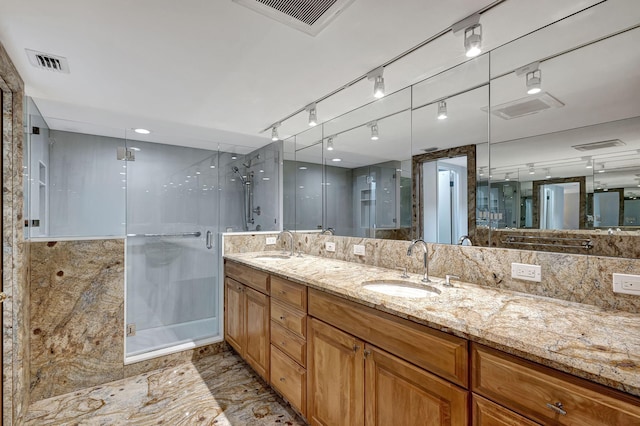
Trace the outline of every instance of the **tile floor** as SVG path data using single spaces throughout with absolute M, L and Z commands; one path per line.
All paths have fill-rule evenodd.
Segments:
M 35 402 L 30 406 L 27 414 L 26 425 L 34 426 L 49 425 L 213 425 L 219 426 L 270 425 L 305 425 L 287 404 L 259 379 L 253 371 L 231 350 L 222 353 L 191 362 L 142 374 L 125 379 Z

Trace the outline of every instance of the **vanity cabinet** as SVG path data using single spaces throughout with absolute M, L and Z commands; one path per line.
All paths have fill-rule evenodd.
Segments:
M 472 400 L 472 426 L 539 426 L 539 424 L 534 422 L 484 398 L 473 393 Z
M 464 384 L 467 378 L 458 373 L 467 371 L 466 341 L 446 334 L 439 336 L 437 331 L 399 318 L 393 318 L 375 310 L 310 288 L 309 293 L 308 360 L 308 417 L 312 425 L 417 425 L 468 425 L 468 390 L 435 375 L 425 365 L 437 370 L 439 375 L 449 377 Z M 377 342 L 389 346 L 388 350 L 381 349 Z
M 230 262 L 225 262 L 225 339 L 252 368 L 267 381 L 269 380 L 270 352 L 269 340 L 270 329 L 269 279 L 268 274 Z
M 300 413 L 305 417 L 307 410 L 307 369 L 307 287 L 276 276 L 271 276 L 271 367 L 270 382 L 273 388 L 277 391 Z
M 640 425 L 640 405 L 638 399 L 594 383 L 504 353 L 478 344 L 472 344 L 472 391 L 540 424 L 567 425 Z

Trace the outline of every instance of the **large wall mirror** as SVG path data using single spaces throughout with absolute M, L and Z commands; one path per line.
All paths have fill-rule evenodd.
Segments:
M 337 235 L 399 239 L 423 238 L 428 242 L 474 245 L 625 257 L 640 257 L 640 50 L 640 11 L 633 0 L 600 2 L 581 11 L 535 24 L 539 28 L 525 35 L 509 32 L 513 25 L 487 28 L 488 51 L 475 59 L 460 59 L 444 47 L 456 37 L 450 34 L 433 44 L 434 59 L 450 65 L 435 69 L 424 65 L 431 77 L 323 123 L 294 137 L 295 164 L 285 165 L 285 183 L 291 174 L 295 216 L 291 225 L 297 229 L 334 229 Z
M 606 2 L 491 51 L 491 104 L 490 187 L 488 197 L 487 226 L 491 228 L 490 246 L 636 257 L 640 226 L 640 77 L 640 31 L 637 18 L 630 19 L 635 8 L 628 2 Z

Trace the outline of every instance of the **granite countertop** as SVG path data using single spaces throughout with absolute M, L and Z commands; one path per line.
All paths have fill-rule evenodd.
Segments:
M 640 315 L 618 311 L 607 311 L 597 307 L 511 291 L 494 289 L 452 280 L 453 287 L 443 287 L 444 279 L 433 276 L 431 285 L 438 291 L 421 298 L 391 296 L 362 288 L 362 283 L 368 281 L 410 281 L 417 286 L 425 286 L 420 281 L 422 275 L 410 274 L 410 278 L 402 280 L 400 271 L 307 255 L 285 259 L 258 258 L 260 255 L 280 253 L 271 252 L 226 254 L 225 258 L 268 272 L 425 325 L 523 357 L 531 360 L 635 395 L 640 397 Z

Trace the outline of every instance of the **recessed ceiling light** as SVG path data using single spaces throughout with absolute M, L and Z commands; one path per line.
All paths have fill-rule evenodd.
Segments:
M 334 162 L 338 162 L 343 161 L 339 158 L 333 158 L 332 161 Z
M 137 133 L 142 134 L 149 134 L 151 133 L 150 130 L 149 130 L 142 128 L 136 128 L 133 130 Z

